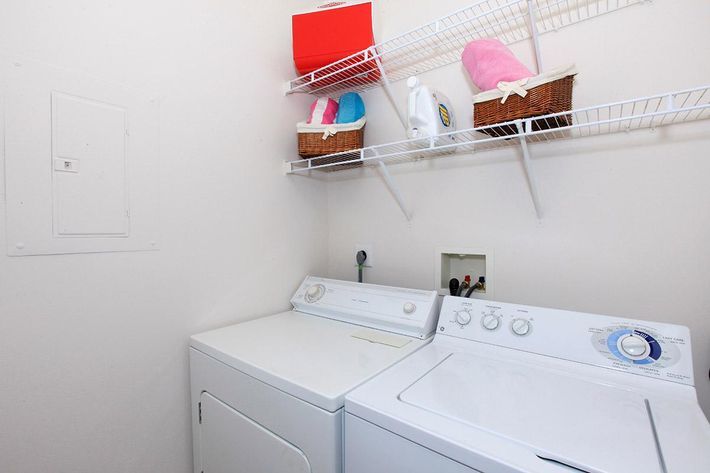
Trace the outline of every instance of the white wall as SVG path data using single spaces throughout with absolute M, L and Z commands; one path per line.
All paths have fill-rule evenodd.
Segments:
M 496 252 L 495 294 L 498 299 L 685 323 L 693 328 L 698 386 L 706 411 L 710 410 L 710 391 L 707 380 L 710 335 L 709 254 L 705 247 L 710 231 L 707 147 L 707 123 L 645 133 L 533 147 L 547 217 L 536 222 L 517 155 L 511 151 L 392 169 L 415 216 L 407 225 L 377 177 L 351 175 L 326 185 L 316 180 L 282 177 L 281 160 L 294 155 L 293 123 L 302 117 L 307 98 L 279 96 L 283 81 L 291 75 L 289 13 L 279 1 L 66 0 L 62 2 L 3 0 L 0 11 L 0 53 L 65 67 L 131 87 L 158 93 L 162 99 L 161 211 L 162 249 L 158 252 L 12 258 L 0 256 L 0 470 L 10 472 L 188 472 L 191 468 L 186 346 L 188 334 L 286 308 L 290 293 L 306 272 L 353 278 L 352 251 L 354 243 L 374 243 L 378 265 L 367 273 L 370 281 L 427 288 L 433 285 L 433 250 L 440 245 L 487 247 Z M 658 0 L 544 37 L 545 58 L 550 66 L 576 61 L 581 70 L 576 93 L 578 106 L 700 84 L 709 78 L 706 1 L 692 0 L 679 10 L 671 0 Z M 383 1 L 382 33 L 396 33 L 465 4 L 467 0 L 418 1 Z M 469 88 L 458 65 L 425 76 L 428 82 L 442 87 L 454 101 L 463 127 L 469 125 Z M 374 143 L 402 136 L 380 91 L 366 95 L 369 111 L 368 139 Z
M 367 171 L 349 172 L 329 182 L 330 276 L 354 279 L 354 244 L 373 244 L 377 265 L 366 273 L 370 282 L 434 288 L 434 250 L 441 246 L 488 248 L 495 256 L 495 281 L 490 281 L 494 296 L 499 300 L 686 324 L 692 329 L 696 383 L 703 408 L 710 415 L 710 293 L 710 254 L 707 247 L 710 236 L 709 138 L 708 121 L 658 130 L 531 146 L 545 214 L 541 223 L 536 220 L 518 151 L 514 148 L 499 152 L 389 167 L 414 217 L 407 223 L 379 177 Z M 543 59 L 549 68 L 576 62 L 579 72 L 575 93 L 575 105 L 586 106 L 707 84 L 710 79 L 709 44 L 710 4 L 705 0 L 678 2 L 657 0 L 576 25 L 542 37 Z M 391 0 L 383 3 L 383 34 L 392 35 L 466 5 L 468 0 L 420 1 L 413 10 L 409 1 Z M 470 97 L 474 92 L 459 64 L 421 76 L 422 80 L 439 88 L 453 100 L 460 127 L 471 127 Z M 381 90 L 365 94 L 368 111 L 367 142 L 375 143 L 404 138 L 403 132 Z M 530 44 L 516 45 L 515 53 L 532 65 Z M 403 106 L 407 92 L 403 83 L 396 83 L 395 92 Z
M 191 446 L 188 392 L 187 337 L 193 333 L 287 308 L 290 295 L 306 273 L 325 273 L 327 237 L 325 184 L 313 180 L 285 178 L 281 173 L 281 162 L 295 153 L 294 123 L 302 116 L 308 100 L 281 96 L 283 82 L 291 75 L 290 18 L 279 1 L 66 0 L 62 2 L 3 0 L 0 6 L 0 54 L 52 64 L 131 87 L 156 93 L 162 98 L 161 141 L 161 181 L 154 186 L 161 195 L 162 248 L 160 252 L 98 254 L 12 258 L 0 255 L 0 470 L 8 473 L 191 472 Z M 0 222 L 4 225 L 4 197 L 0 197 Z

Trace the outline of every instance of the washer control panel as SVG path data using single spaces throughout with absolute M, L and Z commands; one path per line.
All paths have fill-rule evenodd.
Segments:
M 436 291 L 427 291 L 342 281 L 308 276 L 302 283 L 290 301 L 297 312 L 301 312 L 420 338 L 428 337 L 434 332 L 438 310 L 438 300 Z
M 669 376 L 674 376 L 673 369 L 681 363 L 685 346 L 690 346 L 689 337 L 684 334 L 666 330 L 662 331 L 651 326 L 649 322 L 639 322 L 633 323 L 624 323 L 590 328 L 592 346 L 614 366 L 620 369 L 624 369 L 629 366 L 634 366 L 650 374 L 664 372 Z M 681 381 L 686 378 L 678 374 Z
M 611 368 L 620 371 L 686 384 L 693 385 L 691 349 L 689 330 L 682 326 L 591 314 L 448 296 L 444 300 L 440 314 L 437 330 L 439 334 L 482 342 L 578 362 Z

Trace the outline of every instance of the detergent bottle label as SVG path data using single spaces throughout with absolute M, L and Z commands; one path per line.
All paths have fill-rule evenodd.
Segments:
M 448 109 L 444 104 L 440 103 L 439 103 L 438 107 L 440 120 L 445 127 L 450 127 L 451 125 L 451 119 L 450 114 Z

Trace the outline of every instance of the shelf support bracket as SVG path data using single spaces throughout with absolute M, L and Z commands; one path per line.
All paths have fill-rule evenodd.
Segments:
M 523 163 L 525 170 L 536 215 L 538 219 L 542 219 L 542 211 L 537 184 L 530 157 L 530 154 L 526 135 L 531 129 L 531 122 L 527 119 L 524 126 L 521 120 L 516 121 L 516 125 L 519 135 L 519 140 L 523 155 Z
M 537 17 L 537 13 L 535 5 L 534 0 L 527 0 L 528 6 L 528 13 L 530 25 L 530 30 L 531 36 L 533 43 L 536 61 L 537 73 L 540 74 L 543 72 L 543 66 L 539 41 L 539 34 L 536 21 Z
M 390 192 L 400 208 L 405 217 L 407 221 L 411 221 L 411 215 L 408 210 L 405 204 L 399 189 L 388 170 L 385 164 L 380 160 L 378 163 L 378 170 Z
M 407 128 L 407 122 L 405 117 L 399 106 L 398 106 L 394 95 L 392 91 L 390 82 L 379 57 L 377 54 L 376 50 L 372 49 L 370 51 L 378 68 L 383 86 L 383 87 L 388 98 L 394 108 L 397 115 L 406 132 Z
M 287 175 L 291 173 L 293 169 L 291 162 L 287 161 L 283 161 L 282 170 L 284 175 Z

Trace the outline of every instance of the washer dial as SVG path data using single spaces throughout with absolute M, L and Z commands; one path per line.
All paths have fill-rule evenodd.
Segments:
M 416 305 L 415 304 L 410 302 L 406 302 L 403 306 L 403 312 L 406 314 L 410 314 L 414 313 L 416 309 Z
M 523 336 L 527 335 L 530 331 L 532 327 L 529 321 L 525 319 L 517 318 L 512 321 L 511 325 L 511 329 L 514 334 L 519 336 Z
M 500 324 L 500 317 L 494 314 L 485 314 L 481 319 L 481 325 L 487 330 L 493 331 L 499 328 Z
M 650 353 L 651 349 L 647 341 L 634 333 L 621 336 L 617 342 L 617 346 L 622 354 L 632 360 L 641 360 L 646 358 Z
M 610 354 L 622 361 L 640 365 L 645 365 L 657 363 L 664 352 L 658 340 L 651 334 L 643 330 L 631 327 L 615 327 L 609 329 L 606 339 L 606 346 Z
M 310 303 L 314 303 L 321 299 L 325 293 L 326 289 L 324 285 L 320 284 L 316 284 L 309 287 L 306 291 L 305 298 L 306 302 Z
M 469 324 L 470 323 L 472 318 L 470 312 L 467 310 L 456 311 L 455 322 L 462 326 L 462 327 Z

